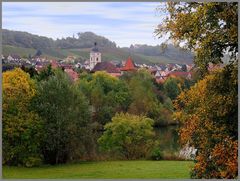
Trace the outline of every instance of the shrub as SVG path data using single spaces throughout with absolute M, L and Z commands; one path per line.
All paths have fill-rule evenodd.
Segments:
M 24 159 L 24 164 L 26 167 L 30 167 L 39 166 L 42 164 L 42 159 L 39 157 L 28 157 L 25 161 Z
M 127 113 L 125 114 L 121 113 L 115 115 L 112 119 L 112 121 L 104 126 L 105 130 L 103 134 L 98 141 L 102 150 L 112 152 L 116 152 L 123 157 L 127 159 L 132 159 L 145 158 L 152 148 L 154 144 L 153 140 L 154 134 L 152 124 L 153 126 L 153 120 L 149 118 L 143 116 L 139 116 L 133 115 Z
M 151 159 L 154 160 L 162 160 L 163 159 L 163 155 L 162 151 L 158 148 L 157 148 L 153 149 L 153 151 L 151 153 Z

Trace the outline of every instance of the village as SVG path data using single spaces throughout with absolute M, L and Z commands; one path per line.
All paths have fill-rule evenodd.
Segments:
M 4 72 L 4 65 L 11 65 L 12 67 L 16 66 L 33 67 L 38 73 L 44 69 L 49 65 L 53 68 L 62 68 L 69 76 L 75 82 L 80 76 L 77 70 L 81 69 L 86 71 L 92 73 L 99 71 L 104 71 L 110 75 L 115 77 L 119 77 L 125 73 L 123 72 L 131 72 L 136 71 L 141 68 L 147 69 L 155 78 L 157 83 L 162 83 L 169 77 L 181 77 L 189 79 L 193 78 L 192 77 L 192 70 L 195 64 L 178 64 L 174 63 L 162 64 L 149 65 L 136 63 L 131 57 L 131 55 L 124 60 L 120 62 L 114 61 L 106 61 L 102 60 L 102 55 L 98 47 L 96 42 L 90 52 L 89 60 L 85 60 L 84 63 L 76 62 L 76 57 L 70 55 L 62 60 L 47 59 L 46 57 L 42 56 L 34 56 L 30 58 L 23 58 L 16 54 L 2 55 L 3 69 Z
M 238 155 L 239 142 L 238 107 L 238 62 L 239 58 L 238 49 L 238 2 L 197 2 L 54 2 L 2 2 L 2 53 L 0 53 L 2 61 L 2 85 L 1 132 L 2 169 L 0 176 L 4 179 L 206 179 L 235 179 L 239 178 Z

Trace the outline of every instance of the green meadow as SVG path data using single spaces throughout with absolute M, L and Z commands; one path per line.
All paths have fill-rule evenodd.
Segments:
M 115 179 L 119 178 L 123 179 L 128 178 L 134 178 L 165 179 L 177 179 L 190 178 L 190 170 L 193 165 L 193 161 L 101 161 L 97 162 L 82 162 L 75 164 L 68 164 L 52 166 L 48 165 L 43 166 L 39 167 L 30 168 L 22 167 L 13 167 L 3 166 L 3 178 L 6 179 L 36 179 L 34 178 L 50 179 L 54 178 L 59 179 L 64 178 L 68 179 L 93 178 L 109 179 L 111 178 Z

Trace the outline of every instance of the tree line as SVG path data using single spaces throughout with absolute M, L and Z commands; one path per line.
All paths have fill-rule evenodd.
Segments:
M 94 160 L 115 158 L 124 159 L 130 159 L 147 158 L 151 156 L 151 150 L 159 146 L 154 138 L 153 127 L 171 124 L 178 124 L 172 119 L 173 107 L 172 100 L 174 97 L 169 98 L 167 87 L 172 84 L 176 85 L 178 95 L 181 89 L 189 88 L 185 81 L 176 80 L 176 82 L 169 82 L 162 86 L 157 85 L 152 75 L 146 69 L 140 69 L 139 71 L 126 74 L 119 78 L 113 77 L 104 72 L 97 72 L 93 74 L 83 72 L 77 82 L 73 82 L 63 70 L 59 69 L 53 69 L 49 66 L 38 74 L 26 69 L 17 68 L 3 73 L 3 163 L 9 165 L 24 165 L 29 167 L 42 164 L 56 164 L 84 160 Z M 30 77 L 29 71 L 32 73 Z
M 72 37 L 68 37 L 55 40 L 42 36 L 35 35 L 25 32 L 16 31 L 12 31 L 5 29 L 4 28 L 2 32 L 3 36 L 3 45 L 8 45 L 27 48 L 33 48 L 39 50 L 45 50 L 49 48 L 61 48 L 65 49 L 76 48 L 91 48 L 94 44 L 96 41 L 100 47 L 114 48 L 116 47 L 116 43 L 109 40 L 104 37 L 100 36 L 97 35 L 91 32 L 77 33 L 77 35 Z

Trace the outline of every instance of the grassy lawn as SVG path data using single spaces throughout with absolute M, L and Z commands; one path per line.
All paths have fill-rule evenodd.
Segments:
M 76 164 L 69 164 L 54 166 L 45 166 L 33 168 L 11 167 L 3 166 L 3 178 L 7 179 L 8 178 L 24 179 L 31 178 L 79 178 L 190 178 L 189 171 L 194 162 L 188 161 L 104 161 L 100 162 L 83 162 Z

